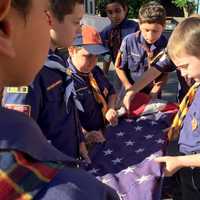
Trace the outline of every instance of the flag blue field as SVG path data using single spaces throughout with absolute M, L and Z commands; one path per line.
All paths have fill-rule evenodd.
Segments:
M 105 131 L 107 141 L 104 143 L 95 145 L 90 154 L 93 163 L 87 167 L 87 170 L 101 181 L 115 189 L 122 200 L 156 200 L 160 199 L 163 178 L 162 167 L 161 165 L 154 162 L 154 158 L 164 154 L 166 146 L 166 129 L 170 126 L 174 113 L 169 113 L 157 112 L 157 113 L 136 118 L 130 118 L 120 119 L 118 126 L 114 127 L 108 126 Z

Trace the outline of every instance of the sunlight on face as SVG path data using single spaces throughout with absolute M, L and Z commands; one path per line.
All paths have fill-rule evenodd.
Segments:
M 180 53 L 182 54 L 178 57 L 173 58 L 173 61 L 175 65 L 176 65 L 178 70 L 180 70 L 182 76 L 185 77 L 192 78 L 196 81 L 199 82 L 200 80 L 200 58 L 198 58 L 194 56 L 189 55 L 185 53 Z
M 141 24 L 140 25 L 140 29 L 143 36 L 147 43 L 152 44 L 156 42 L 160 37 L 164 29 L 164 26 L 160 25 L 162 24 L 152 23 L 143 23 Z

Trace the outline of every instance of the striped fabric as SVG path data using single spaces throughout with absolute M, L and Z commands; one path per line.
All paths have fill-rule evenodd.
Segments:
M 179 107 L 179 110 L 174 118 L 173 122 L 170 128 L 168 133 L 168 137 L 169 141 L 170 141 L 178 137 L 180 130 L 182 126 L 183 121 L 186 115 L 190 105 L 191 105 L 195 96 L 197 90 L 200 84 L 200 83 L 195 83 L 190 89 L 182 101 Z
M 59 170 L 64 165 L 57 163 L 42 163 L 32 159 L 32 158 L 25 154 L 15 151 L 1 151 L 0 156 L 0 199 L 5 200 L 15 200 L 13 199 L 22 200 L 29 200 L 34 198 L 46 185 L 48 183 L 56 176 Z
M 108 105 L 104 97 L 101 92 L 99 87 L 92 73 L 89 73 L 89 81 L 92 88 L 93 93 L 95 98 L 99 104 L 102 104 L 102 111 L 104 117 L 108 109 Z

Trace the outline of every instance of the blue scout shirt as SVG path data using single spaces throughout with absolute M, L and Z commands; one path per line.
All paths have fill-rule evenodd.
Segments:
M 84 111 L 85 112 L 79 111 L 79 113 L 80 121 L 83 128 L 88 131 L 97 130 L 104 128 L 104 125 L 105 127 L 103 115 L 101 110 L 102 106 L 96 100 L 93 94 L 91 86 L 90 86 L 88 74 L 80 73 L 75 67 L 69 59 L 69 68 L 72 70 L 75 89 L 76 89 L 77 97 L 80 101 L 83 107 Z M 92 71 L 92 73 L 101 91 L 101 93 L 104 97 L 107 103 L 108 102 L 109 95 L 110 96 L 116 93 L 113 87 L 104 75 L 104 74 L 101 69 L 97 66 L 96 65 Z
M 192 152 L 196 152 L 200 153 L 200 108 L 200 86 L 197 90 L 195 97 L 189 109 L 183 122 L 183 124 L 182 128 L 180 132 L 179 143 L 179 149 L 181 153 L 187 154 L 191 154 Z
M 163 55 L 153 67 L 154 67 L 158 70 L 163 73 L 175 71 L 176 70 L 177 76 L 179 82 L 178 86 L 178 90 L 177 99 L 178 99 L 180 103 L 181 101 L 187 93 L 191 85 L 195 83 L 194 82 L 193 80 L 186 80 L 181 74 L 179 70 L 177 70 L 175 65 L 168 56 L 164 55 Z
M 121 59 L 120 68 L 124 70 L 129 81 L 132 84 L 139 79 L 142 75 L 148 68 L 148 63 L 147 48 L 149 49 L 148 51 L 151 51 L 154 56 L 156 55 L 166 47 L 167 43 L 167 42 L 166 38 L 162 35 L 161 36 L 154 44 L 148 45 L 142 35 L 140 31 L 137 32 L 126 36 L 122 42 L 120 50 L 121 54 Z
M 48 59 L 50 66 L 52 63 L 52 69 L 46 66 L 43 67 L 37 76 L 34 81 L 29 87 L 13 88 L 6 88 L 4 94 L 3 100 L 3 104 L 5 107 L 13 109 L 24 112 L 36 120 L 45 135 L 50 142 L 58 149 L 64 153 L 75 158 L 79 157 L 79 144 L 83 139 L 83 135 L 81 131 L 79 120 L 77 116 L 77 111 L 74 100 L 73 88 L 72 79 L 67 77 L 66 73 L 64 73 L 55 67 L 62 67 L 65 69 L 67 64 L 64 58 L 60 55 L 58 51 L 54 52 L 50 51 Z M 66 93 L 66 87 L 68 91 Z
M 84 171 L 80 169 L 69 167 L 76 163 L 76 161 L 60 152 L 49 143 L 40 130 L 37 124 L 33 120 L 18 112 L 0 107 L 0 148 L 1 152 L 0 157 L 0 168 L 1 172 L 7 173 L 6 169 L 7 169 L 16 161 L 9 156 L 12 152 L 22 152 L 28 156 L 23 158 L 28 161 L 29 165 L 37 163 L 46 165 L 46 162 L 54 162 L 65 163 L 66 167 L 58 169 L 58 173 L 49 183 L 47 182 L 40 185 L 33 191 L 32 188 L 35 188 L 35 185 L 31 185 L 30 178 L 23 179 L 24 187 L 33 195 L 34 199 L 41 200 L 104 200 L 119 200 L 118 196 L 114 190 L 98 181 L 95 177 L 93 177 Z M 26 170 L 26 174 L 19 174 L 19 171 L 14 171 L 15 173 L 10 178 L 16 183 L 22 184 L 19 181 L 22 176 L 28 175 Z M 1 191 L 1 197 L 3 193 L 8 191 Z M 34 181 L 38 183 L 36 178 Z
M 121 38 L 121 42 L 128 34 L 133 33 L 139 30 L 139 28 L 138 23 L 132 20 L 125 19 L 120 25 L 118 25 L 120 30 L 121 30 L 120 34 Z M 112 51 L 112 48 L 111 48 L 109 43 L 110 39 L 110 35 L 113 28 L 113 26 L 112 24 L 108 26 L 103 29 L 101 33 L 100 33 L 103 44 L 110 50 L 110 55 L 113 62 L 113 63 L 115 62 L 115 58 Z

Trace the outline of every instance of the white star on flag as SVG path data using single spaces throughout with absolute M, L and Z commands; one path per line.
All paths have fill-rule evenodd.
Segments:
M 127 196 L 127 194 L 122 194 L 118 192 L 120 191 L 117 191 L 118 197 L 119 195 L 120 200 L 125 200 Z
M 100 181 L 102 181 L 102 183 L 106 184 L 110 182 L 111 179 L 108 179 L 104 178 Z
M 146 140 L 153 138 L 153 135 L 147 135 L 145 136 L 144 136 Z
M 120 162 L 124 159 L 120 158 L 116 158 L 115 160 L 112 160 L 113 164 L 115 165 L 119 163 L 122 163 Z
M 132 145 L 136 142 L 130 140 L 125 142 L 126 144 L 126 146 L 134 146 Z
M 144 151 L 144 149 L 140 148 L 135 151 L 136 153 L 140 153 Z
M 137 179 L 136 178 L 136 183 L 137 181 L 140 185 L 141 184 L 147 181 L 151 178 L 151 175 L 147 175 L 149 176 L 143 176 Z
M 120 132 L 116 134 L 118 137 L 123 137 L 125 133 L 121 132 Z
M 155 141 L 159 144 L 164 144 L 166 142 L 162 139 L 159 139 Z
M 140 126 L 136 126 L 135 129 L 137 131 L 141 131 L 142 129 L 142 127 Z
M 104 152 L 104 156 L 111 155 L 113 151 L 110 149 L 106 149 L 108 150 L 102 151 Z
M 125 119 L 125 121 L 129 123 L 133 122 L 133 119 L 127 118 L 129 119 Z
M 124 174 L 133 173 L 136 167 L 128 167 L 127 169 L 123 170 L 123 172 Z
M 94 169 L 87 171 L 92 174 L 96 174 L 100 169 L 92 168 Z

